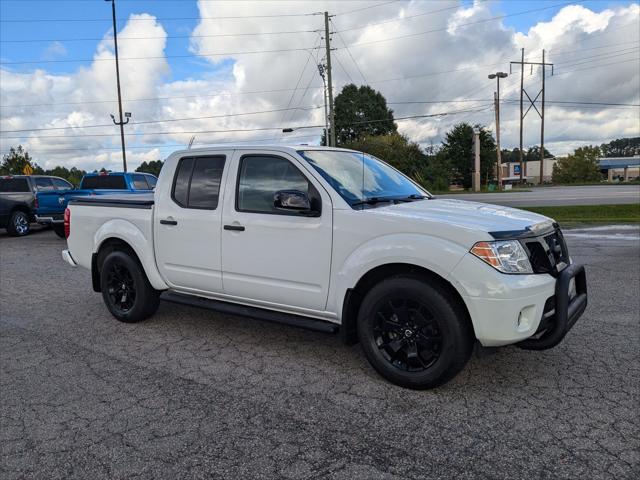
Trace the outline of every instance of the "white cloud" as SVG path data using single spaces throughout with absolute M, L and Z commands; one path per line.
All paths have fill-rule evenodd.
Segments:
M 480 99 L 476 102 L 411 105 L 391 104 L 397 116 L 429 114 L 483 107 L 483 111 L 419 120 L 399 121 L 401 131 L 422 144 L 438 143 L 446 130 L 459 121 L 494 125 L 490 107 L 494 86 L 486 74 L 499 70 L 508 71 L 509 61 L 519 59 L 520 48 L 526 48 L 527 58 L 538 59 L 543 48 L 548 50 L 547 60 L 555 63 L 554 76 L 548 78 L 547 99 L 640 103 L 640 75 L 637 60 L 639 8 L 637 4 L 595 12 L 581 5 L 564 6 L 550 21 L 537 24 L 525 32 L 517 32 L 496 21 L 474 23 L 500 14 L 490 2 L 478 2 L 467 8 L 443 10 L 458 5 L 457 0 L 434 2 L 397 2 L 341 16 L 339 12 L 363 7 L 363 2 L 314 2 L 311 10 L 309 2 L 199 2 L 201 20 L 194 29 L 189 49 L 199 54 L 321 47 L 325 43 L 315 31 L 323 27 L 323 16 L 211 20 L 207 18 L 221 16 L 268 15 L 312 10 L 337 12 L 332 28 L 343 32 L 332 36 L 335 90 L 352 79 L 361 84 L 360 75 L 342 41 L 352 46 L 351 53 L 371 85 L 382 92 L 389 102 Z M 193 133 L 159 134 L 155 132 L 241 129 L 324 124 L 322 108 L 152 124 L 132 124 L 148 120 L 209 116 L 322 105 L 323 97 L 316 64 L 324 54 L 323 48 L 287 52 L 205 57 L 212 71 L 173 81 L 168 60 L 164 57 L 167 37 L 163 26 L 150 15 L 132 16 L 120 33 L 120 58 L 157 57 L 152 59 L 123 61 L 122 84 L 125 99 L 171 97 L 160 101 L 124 102 L 124 109 L 134 114 L 126 132 L 145 134 L 127 137 L 128 145 L 148 147 L 128 150 L 130 166 L 162 156 L 155 144 L 186 144 Z M 77 165 L 86 168 L 120 168 L 119 136 L 42 138 L 54 134 L 117 133 L 116 126 L 86 129 L 82 126 L 112 123 L 108 115 L 117 111 L 117 103 L 97 103 L 116 99 L 112 43 L 107 37 L 96 45 L 93 63 L 68 75 L 54 75 L 41 69 L 25 74 L 2 69 L 0 90 L 2 106 L 67 102 L 76 104 L 28 108 L 2 108 L 1 130 L 33 128 L 74 127 L 68 130 L 33 132 L 22 141 L 41 165 Z M 583 143 L 599 143 L 621 136 L 640 135 L 638 109 L 603 107 L 575 109 L 549 103 L 545 134 L 547 148 L 560 155 Z M 320 129 L 286 135 L 278 131 L 198 133 L 195 143 L 244 141 L 254 139 L 317 141 Z M 518 105 L 504 102 L 502 117 L 502 146 L 518 145 Z M 539 142 L 539 121 L 531 111 L 525 123 L 525 145 Z M 502 85 L 502 98 L 518 98 L 519 76 L 517 70 Z M 540 74 L 525 75 L 527 91 L 534 96 L 539 88 Z M 309 30 L 302 34 L 270 35 L 281 30 Z M 263 35 L 214 36 L 236 32 L 257 32 Z M 3 153 L 20 139 L 1 141 Z M 378 41 L 399 35 L 408 37 L 393 41 Z M 148 40 L 124 40 L 128 37 L 156 37 Z M 438 10 L 432 14 L 409 18 L 416 14 Z M 439 31 L 423 35 L 407 35 L 433 30 Z M 247 92 L 275 90 L 261 95 Z M 291 88 L 299 88 L 292 97 Z

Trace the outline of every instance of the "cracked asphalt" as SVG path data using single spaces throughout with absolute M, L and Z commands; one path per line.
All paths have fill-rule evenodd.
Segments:
M 358 346 L 345 347 L 333 336 L 165 303 L 151 320 L 135 325 L 120 324 L 108 314 L 100 295 L 91 291 L 89 271 L 68 267 L 59 256 L 65 243 L 48 230 L 20 239 L 0 235 L 0 479 L 101 479 L 258 478 L 403 479 L 408 478 L 611 479 L 640 478 L 639 378 L 640 238 L 579 235 L 566 237 L 574 260 L 586 263 L 591 305 L 562 344 L 547 352 L 526 352 L 510 346 L 483 358 L 474 358 L 457 378 L 438 390 L 419 392 L 401 389 L 384 381 L 368 365 Z

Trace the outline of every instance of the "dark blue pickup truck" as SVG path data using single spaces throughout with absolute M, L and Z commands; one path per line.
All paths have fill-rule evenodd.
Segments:
M 120 193 L 131 194 L 148 193 L 155 188 L 157 178 L 150 174 L 134 172 L 116 173 L 92 173 L 84 175 L 79 189 L 74 189 L 73 185 L 62 178 L 36 175 L 30 176 L 18 175 L 0 177 L 0 228 L 5 228 L 11 236 L 23 236 L 29 233 L 31 223 L 50 224 L 58 235 L 63 237 L 63 214 L 69 200 L 77 197 Z

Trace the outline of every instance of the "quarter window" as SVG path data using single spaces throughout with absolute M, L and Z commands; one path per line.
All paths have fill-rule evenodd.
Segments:
M 213 210 L 217 209 L 221 179 L 225 161 L 225 157 L 221 156 L 209 157 L 189 157 L 181 159 L 178 166 L 173 186 L 172 197 L 177 204 L 186 208 Z
M 311 197 L 315 192 L 314 188 L 303 174 L 289 161 L 281 157 L 256 155 L 242 157 L 240 165 L 236 209 L 240 211 L 259 213 L 280 214 L 288 214 L 274 208 L 274 194 L 280 190 L 297 190 L 305 193 Z

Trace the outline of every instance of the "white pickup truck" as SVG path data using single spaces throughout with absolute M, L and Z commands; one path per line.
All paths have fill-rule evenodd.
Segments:
M 68 248 L 62 256 L 70 264 L 91 270 L 94 291 L 101 293 L 109 311 L 119 320 L 134 323 L 153 315 L 161 299 L 329 332 L 339 332 L 346 342 L 360 342 L 371 365 L 387 380 L 408 388 L 432 388 L 450 380 L 466 365 L 475 342 L 487 347 L 515 344 L 528 349 L 548 349 L 558 344 L 584 311 L 587 303 L 585 268 L 572 263 L 559 226 L 547 217 L 514 209 L 464 201 L 437 199 L 388 164 L 362 152 L 324 147 L 239 146 L 186 150 L 173 153 L 166 161 L 153 194 L 121 197 L 115 195 L 73 200 L 64 215 Z

